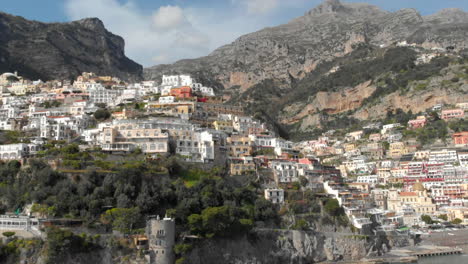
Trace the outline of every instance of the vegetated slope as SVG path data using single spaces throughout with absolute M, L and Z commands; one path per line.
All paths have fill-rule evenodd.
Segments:
M 111 75 L 127 80 L 140 79 L 142 74 L 142 66 L 127 58 L 124 53 L 124 40 L 119 36 L 113 34 L 106 30 L 102 22 L 96 18 L 85 19 L 68 23 L 43 23 L 35 21 L 30 21 L 18 16 L 14 16 L 0 12 L 0 72 L 10 72 L 17 71 L 21 75 L 31 79 L 40 79 L 44 80 L 57 79 L 71 79 L 85 71 L 92 72 L 102 75 Z

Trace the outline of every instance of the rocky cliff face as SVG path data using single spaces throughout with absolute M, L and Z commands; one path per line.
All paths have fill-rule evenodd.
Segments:
M 197 243 L 195 248 L 184 258 L 193 264 L 227 263 L 238 264 L 276 264 L 293 263 L 298 264 L 315 263 L 329 261 L 333 263 L 340 260 L 353 261 L 358 261 L 366 257 L 375 255 L 375 253 L 383 248 L 397 246 L 407 246 L 410 242 L 409 238 L 394 240 L 388 240 L 385 235 L 380 238 L 366 238 L 363 236 L 358 236 L 336 233 L 332 230 L 328 233 L 320 233 L 309 231 L 287 230 L 266 230 L 257 230 L 247 237 L 236 239 L 225 240 L 221 239 L 211 240 L 207 240 Z
M 219 84 L 219 88 L 229 89 L 234 86 L 240 86 L 242 92 L 264 80 L 271 79 L 281 80 L 283 87 L 290 87 L 293 80 L 303 78 L 307 73 L 313 71 L 317 64 L 350 53 L 358 43 L 365 43 L 378 46 L 406 40 L 410 43 L 416 43 L 430 47 L 444 47 L 452 45 L 459 49 L 466 48 L 468 43 L 468 14 L 458 9 L 445 9 L 436 14 L 429 16 L 421 16 L 415 9 L 404 9 L 393 13 L 384 11 L 374 6 L 366 4 L 344 3 L 337 0 L 326 0 L 322 4 L 308 12 L 303 16 L 293 20 L 287 24 L 262 30 L 241 37 L 229 45 L 221 47 L 205 57 L 192 60 L 183 60 L 171 65 L 160 65 L 143 70 L 146 79 L 159 79 L 162 74 L 173 73 L 190 73 L 196 76 L 202 72 L 209 72 L 211 78 Z
M 140 79 L 142 74 L 142 66 L 127 58 L 124 53 L 124 40 L 106 30 L 102 22 L 95 18 L 81 20 L 68 23 L 50 23 L 50 24 L 27 20 L 23 18 L 6 14 L 0 12 L 0 72 L 10 72 L 17 71 L 21 75 L 29 78 L 46 80 L 55 79 L 71 79 L 85 71 L 92 72 L 102 75 L 111 75 L 127 80 Z
M 326 114 L 328 119 L 333 119 L 335 114 L 345 114 L 350 117 L 360 120 L 375 120 L 384 118 L 387 112 L 397 109 L 401 109 L 406 112 L 418 113 L 423 112 L 437 104 L 451 104 L 462 103 L 468 101 L 468 63 L 459 64 L 453 63 L 439 71 L 433 76 L 426 79 L 411 81 L 406 87 L 402 87 L 398 90 L 378 97 L 374 96 L 378 85 L 376 80 L 371 81 L 367 81 L 351 88 L 345 88 L 338 92 L 318 92 L 308 100 L 298 101 L 285 106 L 278 118 L 280 122 L 287 125 L 294 124 L 299 124 L 297 131 L 309 131 L 321 126 L 323 122 L 324 114 Z M 373 97 L 373 100 L 368 100 Z

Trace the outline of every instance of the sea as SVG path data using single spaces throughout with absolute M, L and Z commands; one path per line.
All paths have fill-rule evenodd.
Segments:
M 439 256 L 433 257 L 427 257 L 421 258 L 418 260 L 418 264 L 468 264 L 468 254 L 460 254 L 458 255 Z

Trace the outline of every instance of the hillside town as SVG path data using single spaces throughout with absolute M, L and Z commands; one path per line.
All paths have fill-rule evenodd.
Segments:
M 398 122 L 398 114 L 391 113 L 386 121 L 371 122 L 359 130 L 346 132 L 331 130 L 314 140 L 294 142 L 279 137 L 269 125 L 244 113 L 242 106 L 226 104 L 226 98 L 217 94 L 214 89 L 197 82 L 189 75 L 163 76 L 161 82 L 149 81 L 126 83 L 115 77 L 84 73 L 72 81 L 30 81 L 13 72 L 0 75 L 1 100 L 0 127 L 3 133 L 0 154 L 2 162 L 17 160 L 23 163 L 35 158 L 43 158 L 55 169 L 67 172 L 80 171 L 85 165 L 60 158 L 46 158 L 53 144 L 77 145 L 80 152 L 96 152 L 123 157 L 139 152 L 146 160 L 173 156 L 207 170 L 219 167 L 229 177 L 252 177 L 260 180 L 265 199 L 280 207 L 292 202 L 293 193 L 302 190 L 336 199 L 352 225 L 358 229 L 365 229 L 377 221 L 381 231 L 410 230 L 414 232 L 443 225 L 458 226 L 468 225 L 468 132 L 465 118 L 468 102 L 454 105 L 441 103 L 403 123 Z M 432 133 L 438 133 L 438 127 L 433 124 L 444 125 L 443 137 L 431 142 L 420 135 L 430 126 Z M 165 218 L 149 224 L 149 231 L 153 225 L 167 225 L 174 234 L 172 218 Z M 99 169 L 106 170 L 106 162 L 94 164 Z M 160 263 L 171 263 L 170 259 Z

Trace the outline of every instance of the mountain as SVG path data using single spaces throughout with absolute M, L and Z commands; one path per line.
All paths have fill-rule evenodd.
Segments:
M 373 5 L 353 3 L 343 3 L 337 0 L 328 0 L 300 17 L 295 19 L 287 24 L 264 29 L 257 32 L 242 36 L 232 43 L 219 48 L 207 56 L 198 59 L 182 60 L 170 65 L 159 65 L 144 70 L 144 78 L 157 79 L 164 73 L 177 72 L 187 72 L 195 74 L 205 71 L 211 72 L 214 78 L 225 88 L 239 86 L 244 90 L 264 80 L 274 78 L 289 84 L 293 79 L 302 78 L 311 71 L 321 62 L 350 53 L 355 45 L 359 43 L 367 43 L 375 45 L 387 45 L 400 41 L 407 40 L 409 44 L 415 42 L 429 47 L 454 45 L 460 48 L 468 46 L 468 14 L 458 9 L 445 9 L 436 14 L 423 17 L 415 9 L 403 9 L 394 13 L 383 11 Z
M 356 102 L 347 97 L 348 102 L 343 102 L 338 99 L 321 101 L 330 105 L 317 107 L 319 112 L 328 109 L 327 118 L 351 110 L 357 110 L 367 97 L 386 96 L 391 93 L 380 93 L 387 88 L 376 88 L 376 83 L 382 75 L 395 73 L 396 68 L 403 71 L 414 69 L 414 62 L 420 54 L 415 54 L 408 48 L 395 47 L 397 42 L 413 43 L 422 49 L 454 47 L 454 52 L 460 52 L 468 47 L 468 14 L 458 9 L 445 9 L 433 15 L 421 16 L 415 9 L 404 9 L 394 12 L 387 12 L 369 4 L 353 3 L 346 3 L 336 0 L 326 0 L 320 5 L 309 11 L 305 15 L 280 26 L 268 28 L 242 36 L 232 43 L 219 48 L 207 56 L 198 59 L 182 60 L 170 65 L 158 65 L 144 70 L 144 78 L 158 80 L 162 74 L 188 73 L 214 86 L 234 103 L 242 104 L 251 113 L 284 127 L 288 131 L 294 130 L 303 132 L 323 123 L 323 115 L 319 116 L 314 105 L 309 106 L 306 102 L 332 97 L 343 92 L 349 97 L 357 97 Z M 315 108 L 309 112 L 296 113 L 298 109 Z M 348 77 L 334 82 L 330 76 Z M 361 93 L 358 87 L 373 87 Z M 354 117 L 363 119 L 372 117 L 362 114 Z M 435 67 L 441 71 L 445 62 Z M 420 73 L 421 66 L 412 72 Z M 401 55 L 405 55 L 413 61 L 408 61 Z M 358 68 L 352 69 L 346 65 L 352 65 Z M 301 123 L 308 118 L 307 125 Z M 380 67 L 373 68 L 376 62 Z M 408 79 L 406 85 L 414 80 Z M 431 73 L 438 74 L 437 70 Z M 330 109 L 342 109 L 334 111 Z
M 101 75 L 113 75 L 125 80 L 141 79 L 142 74 L 142 66 L 127 58 L 124 53 L 124 39 L 106 30 L 102 21 L 96 18 L 85 19 L 67 23 L 44 23 L 27 20 L 21 17 L 15 16 L 0 12 L 0 72 L 10 72 L 17 71 L 21 75 L 31 79 L 49 80 L 54 79 L 71 79 L 84 72 L 94 72 Z

